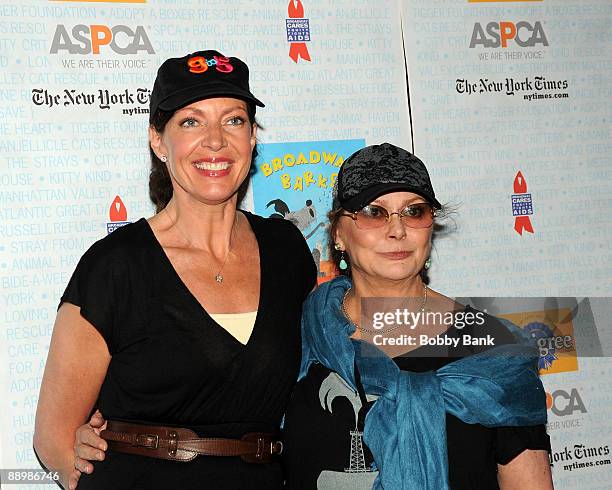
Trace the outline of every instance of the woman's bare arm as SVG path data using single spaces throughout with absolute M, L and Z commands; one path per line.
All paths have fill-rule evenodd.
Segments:
M 105 341 L 95 327 L 81 316 L 79 307 L 65 302 L 59 309 L 54 328 L 44 373 L 36 415 L 34 439 L 34 447 L 39 458 L 49 471 L 59 471 L 61 483 L 66 487 L 70 473 L 74 470 L 74 443 L 76 429 L 87 420 L 97 398 L 111 358 Z
M 553 489 L 553 485 L 551 472 L 547 450 L 525 450 L 505 465 L 498 465 L 498 480 L 501 490 L 522 490 L 527 488 L 531 490 L 549 490 Z

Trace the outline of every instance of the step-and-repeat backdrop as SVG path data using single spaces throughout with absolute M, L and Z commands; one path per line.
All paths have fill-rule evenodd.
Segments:
M 432 179 L 443 199 L 458 207 L 449 231 L 436 241 L 433 263 L 434 286 L 448 293 L 463 296 L 496 296 L 498 301 L 480 301 L 488 310 L 508 318 L 542 340 L 540 366 L 547 397 L 555 488 L 612 488 L 612 423 L 608 420 L 612 407 L 610 380 L 612 375 L 611 348 L 611 306 L 608 297 L 612 295 L 612 224 L 609 214 L 612 204 L 612 1 L 587 1 L 553 0 L 504 2 L 443 0 L 402 2 L 402 17 L 415 153 L 431 164 Z M 548 300 L 510 301 L 499 296 L 548 297 Z
M 612 312 L 606 297 L 612 293 L 612 179 L 610 125 L 612 114 L 612 4 L 605 0 L 480 1 L 370 0 L 190 0 L 69 1 L 25 0 L 0 4 L 0 270 L 2 315 L 0 333 L 0 468 L 37 468 L 31 444 L 35 409 L 58 300 L 81 254 L 93 243 L 124 224 L 152 214 L 147 187 L 149 161 L 147 137 L 148 99 L 158 65 L 166 58 L 212 48 L 230 56 L 238 56 L 250 65 L 252 90 L 267 106 L 258 111 L 260 156 L 243 206 L 260 214 L 293 220 L 307 239 L 323 282 L 334 273 L 327 254 L 325 222 L 338 167 L 357 148 L 386 141 L 415 151 L 429 166 L 436 193 L 455 210 L 435 240 L 430 285 L 443 293 L 480 303 L 543 339 L 540 366 L 548 396 L 553 473 L 557 488 L 609 488 L 612 472 L 609 374 Z M 516 305 L 509 298 L 486 302 L 481 296 L 548 298 Z

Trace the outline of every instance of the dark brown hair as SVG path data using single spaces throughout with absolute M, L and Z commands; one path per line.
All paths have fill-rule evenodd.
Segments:
M 166 163 L 162 162 L 157 156 L 149 144 L 151 159 L 151 168 L 149 176 L 149 196 L 156 209 L 156 214 L 164 209 L 172 197 L 173 193 L 173 189 L 171 180 Z M 174 112 L 159 110 L 150 118 L 150 124 L 160 135 L 164 130 L 168 122 L 174 114 Z M 247 111 L 249 122 L 252 128 L 257 123 L 255 118 L 256 108 L 255 104 L 247 101 Z M 257 146 L 255 145 L 251 157 L 251 167 L 253 167 L 257 154 Z M 239 197 L 243 194 L 249 179 L 246 179 L 239 192 Z M 251 168 L 251 174 L 253 169 Z

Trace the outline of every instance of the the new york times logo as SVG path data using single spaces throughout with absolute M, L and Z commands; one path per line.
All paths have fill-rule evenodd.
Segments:
M 102 110 L 109 110 L 111 107 L 118 106 L 122 107 L 122 113 L 127 115 L 142 114 L 149 114 L 148 106 L 150 95 L 150 89 L 146 88 L 139 88 L 134 91 L 127 89 L 117 92 L 113 92 L 107 89 L 100 89 L 94 92 L 87 92 L 82 90 L 70 89 L 65 89 L 59 93 L 55 93 L 45 89 L 32 89 L 32 102 L 37 106 L 45 106 L 49 108 L 58 107 L 64 107 L 95 106 Z M 135 107 L 124 107 L 126 106 L 137 106 Z

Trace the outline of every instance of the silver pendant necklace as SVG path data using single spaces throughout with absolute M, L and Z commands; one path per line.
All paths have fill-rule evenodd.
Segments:
M 214 277 L 217 284 L 220 285 L 224 282 L 224 276 L 222 275 L 222 271 L 226 264 L 228 260 L 231 251 L 232 245 L 232 240 L 234 232 L 235 226 L 233 226 L 231 231 L 229 245 L 225 258 L 220 268 Z M 189 243 L 189 240 L 171 217 L 166 208 L 163 208 L 165 212 L 173 226 L 177 228 L 182 237 Z
M 223 283 L 224 278 L 222 274 L 221 273 L 228 259 L 230 251 L 231 251 L 231 236 L 230 238 L 230 245 L 227 253 L 223 263 L 221 267 L 215 276 L 215 281 L 219 284 Z
M 357 329 L 363 332 L 367 333 L 371 333 L 384 334 L 395 330 L 404 325 L 399 324 L 385 330 L 374 330 L 361 327 L 351 318 L 347 310 L 345 305 L 347 296 L 352 289 L 353 288 L 349 288 L 345 293 L 341 305 L 341 310 L 343 314 L 352 325 Z M 428 288 L 427 284 L 424 284 L 424 289 L 420 308 L 420 312 L 424 313 L 427 301 L 427 296 Z

